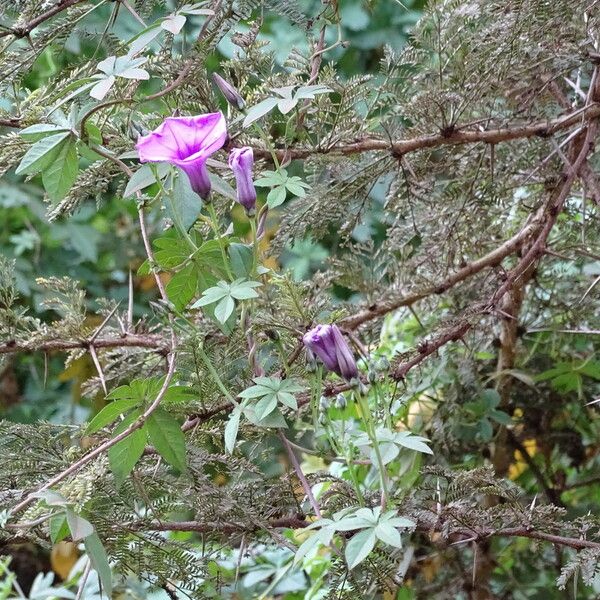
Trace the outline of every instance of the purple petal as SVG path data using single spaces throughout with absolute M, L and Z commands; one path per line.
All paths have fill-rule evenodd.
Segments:
M 189 179 L 192 188 L 204 201 L 209 197 L 211 189 L 211 184 L 208 171 L 206 167 L 206 160 L 202 158 L 192 161 L 177 161 L 176 164 L 185 172 Z
M 328 370 L 338 372 L 338 366 L 336 352 L 333 339 L 331 333 L 331 325 L 318 325 L 303 336 L 303 343 L 324 363 Z
M 232 169 L 236 179 L 237 195 L 237 201 L 245 207 L 246 211 L 251 215 L 254 211 L 257 197 L 252 177 L 252 170 L 254 162 L 252 147 L 244 147 L 242 148 L 234 148 L 230 153 L 228 161 L 229 165 Z
M 358 370 L 354 356 L 346 341 L 338 327 L 332 324 L 333 338 L 335 342 L 336 354 L 339 371 L 338 372 L 342 377 L 348 381 L 358 376 Z
M 158 162 L 165 161 L 182 166 L 178 161 L 194 162 L 201 157 L 204 161 L 223 146 L 227 137 L 225 116 L 220 112 L 190 117 L 169 117 L 154 131 L 138 140 L 136 146 L 141 162 Z

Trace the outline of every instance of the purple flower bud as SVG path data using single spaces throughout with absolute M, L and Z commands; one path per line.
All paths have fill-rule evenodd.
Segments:
M 246 103 L 236 89 L 228 82 L 215 72 L 212 75 L 213 80 L 229 104 L 240 110 L 244 108 Z
M 191 117 L 175 117 L 167 118 L 159 127 L 149 134 L 139 139 L 136 145 L 141 162 L 168 162 L 182 169 L 188 176 L 192 189 L 204 199 L 208 198 L 211 189 L 211 185 L 206 165 L 207 159 L 224 145 L 227 137 L 226 122 L 222 112 L 217 112 Z
M 252 170 L 254 161 L 252 148 L 248 147 L 232 149 L 229 156 L 229 165 L 232 169 L 236 179 L 237 189 L 237 200 L 246 210 L 249 215 L 254 214 L 257 197 L 252 177 Z
M 335 324 L 331 325 L 318 325 L 303 336 L 303 342 L 306 347 L 317 356 L 323 362 L 327 369 L 336 373 L 348 381 L 352 380 L 358 376 L 358 371 L 356 362 L 352 352 L 338 327 Z

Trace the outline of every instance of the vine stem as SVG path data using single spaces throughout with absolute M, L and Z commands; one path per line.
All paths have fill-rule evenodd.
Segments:
M 278 434 L 287 452 L 296 474 L 310 503 L 317 518 L 321 520 L 322 516 L 319 505 L 315 498 L 310 485 L 304 474 L 291 446 L 289 442 L 281 430 L 282 429 L 278 429 Z
M 225 269 L 231 282 L 235 279 L 231 271 L 226 251 L 219 229 L 219 225 L 218 216 L 212 202 L 208 202 L 206 206 L 210 217 L 209 220 L 212 229 L 219 246 L 221 253 Z
M 361 393 L 357 391 L 355 394 L 365 422 L 365 426 L 367 434 L 373 445 L 379 472 L 382 492 L 381 501 L 381 507 L 383 511 L 385 509 L 389 495 L 387 477 L 387 471 L 383 462 L 378 443 L 367 398 Z

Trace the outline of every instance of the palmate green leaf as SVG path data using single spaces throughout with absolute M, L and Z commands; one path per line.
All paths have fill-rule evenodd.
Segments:
M 244 300 L 258 297 L 258 293 L 253 289 L 262 285 L 261 282 L 238 279 L 230 284 L 229 291 L 230 296 L 237 300 Z
M 323 527 L 322 529 L 309 536 L 297 549 L 294 559 L 294 563 L 298 563 L 303 558 L 314 549 L 321 545 L 328 546 L 331 544 L 335 531 L 332 527 Z
M 401 548 L 402 546 L 401 536 L 397 529 L 388 523 L 382 522 L 377 525 L 374 530 L 376 537 L 385 544 L 390 545 L 394 547 Z
M 249 399 L 261 397 L 273 393 L 273 389 L 269 387 L 262 385 L 256 385 L 248 388 L 244 390 L 238 394 L 239 397 Z
M 221 323 L 225 323 L 233 312 L 235 308 L 235 302 L 231 296 L 226 296 L 215 305 L 214 314 L 215 318 Z
M 109 403 L 95 415 L 86 428 L 86 433 L 89 434 L 93 433 L 111 423 L 119 416 L 125 413 L 129 410 L 139 405 L 140 401 L 136 398 L 122 398 Z
M 146 425 L 135 430 L 122 440 L 118 442 L 108 450 L 109 464 L 115 480 L 116 488 L 120 486 L 133 469 L 136 464 L 143 454 L 148 436 Z M 116 436 L 129 427 L 141 414 L 141 410 L 134 410 L 123 420 L 115 430 L 114 435 Z
M 264 396 L 254 405 L 255 416 L 258 420 L 262 420 L 272 412 L 276 408 L 277 404 L 277 395 L 272 393 Z
M 161 456 L 172 466 L 180 472 L 186 471 L 186 463 L 185 438 L 178 422 L 173 416 L 163 409 L 159 407 L 149 417 L 146 424 L 149 440 Z
M 190 249 L 186 241 L 171 237 L 165 237 L 156 239 L 154 244 L 157 248 L 154 255 L 156 261 L 161 268 L 168 270 L 178 266 L 187 260 L 190 255 Z
M 191 308 L 197 308 L 212 304 L 224 298 L 229 296 L 229 290 L 218 286 L 214 286 L 209 288 L 204 291 L 202 297 L 193 304 Z
M 355 534 L 347 543 L 345 551 L 345 555 L 349 569 L 353 569 L 366 559 L 374 547 L 377 539 L 374 528 L 369 528 Z
M 110 598 L 112 598 L 112 572 L 108 560 L 108 556 L 96 532 L 84 539 L 84 546 L 94 570 L 96 570 L 104 592 Z
M 294 410 L 298 410 L 298 406 L 297 401 L 294 395 L 288 392 L 283 391 L 279 391 L 276 395 L 277 400 L 282 404 Z
M 397 439 L 397 443 L 406 448 L 425 453 L 429 454 L 433 454 L 432 450 L 427 445 L 425 442 L 429 441 L 427 439 L 420 436 L 416 436 L 409 434 L 405 435 L 400 435 L 395 439 Z
M 60 152 L 62 146 L 72 134 L 69 131 L 48 136 L 38 141 L 31 146 L 24 156 L 14 174 L 34 174 L 48 167 L 56 158 Z
M 45 168 L 42 173 L 42 181 L 45 189 L 49 197 L 54 201 L 60 200 L 65 196 L 72 186 L 76 179 L 79 168 L 79 164 L 75 140 L 73 136 L 69 136 L 61 145 L 58 153 L 50 165 Z
M 275 208 L 280 205 L 285 201 L 286 197 L 286 189 L 285 185 L 280 185 L 270 190 L 267 196 L 267 204 L 270 209 Z

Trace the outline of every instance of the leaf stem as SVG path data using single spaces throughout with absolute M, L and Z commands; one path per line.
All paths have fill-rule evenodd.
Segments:
M 231 271 L 228 258 L 225 247 L 223 243 L 221 235 L 219 229 L 219 223 L 217 214 L 213 204 L 210 201 L 207 205 L 207 209 L 210 216 L 209 220 L 214 234 L 219 246 L 224 264 L 224 267 L 231 282 L 235 279 Z

